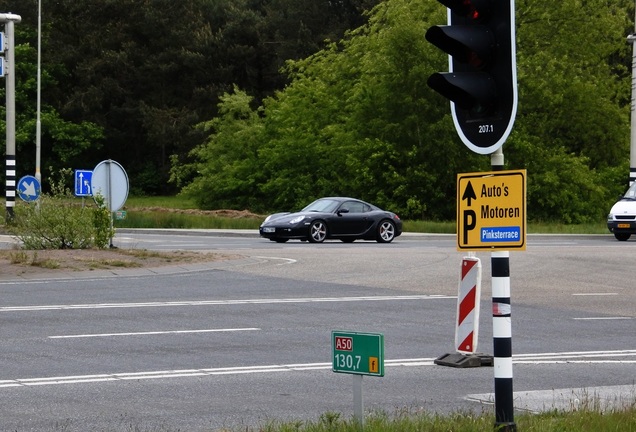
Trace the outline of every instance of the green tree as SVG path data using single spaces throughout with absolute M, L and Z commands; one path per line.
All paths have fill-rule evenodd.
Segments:
M 261 182 L 262 172 L 258 155 L 258 148 L 263 136 L 263 128 L 262 121 L 257 112 L 253 111 L 250 106 L 252 98 L 243 91 L 235 89 L 234 93 L 222 95 L 219 107 L 219 117 L 198 126 L 210 134 L 207 142 L 191 151 L 196 162 L 183 166 L 177 165 L 173 168 L 171 178 L 178 186 L 188 179 L 194 171 L 197 177 L 182 189 L 182 193 L 192 197 L 200 208 L 209 209 L 225 208 L 234 209 L 263 209 L 263 197 L 260 193 L 258 186 Z
M 288 64 L 289 86 L 263 103 L 263 130 L 255 147 L 262 173 L 257 188 L 273 210 L 296 208 L 319 195 L 353 194 L 398 211 L 404 217 L 451 219 L 455 213 L 455 185 L 457 173 L 489 170 L 489 158 L 473 154 L 459 142 L 450 119 L 448 102 L 424 84 L 430 73 L 446 69 L 446 56 L 423 40 L 425 28 L 445 22 L 445 10 L 438 3 L 407 0 L 379 3 L 370 14 L 368 24 L 348 34 L 344 39 L 311 56 Z M 523 1 L 518 4 L 518 68 L 520 101 L 516 125 L 504 149 L 508 168 L 528 168 L 528 205 L 530 218 L 559 220 L 570 223 L 598 220 L 615 194 L 612 183 L 627 159 L 628 107 L 626 103 L 627 51 L 624 36 L 632 10 L 625 0 L 616 5 L 599 0 L 582 3 L 571 0 L 557 5 Z M 215 165 L 216 176 L 233 164 Z

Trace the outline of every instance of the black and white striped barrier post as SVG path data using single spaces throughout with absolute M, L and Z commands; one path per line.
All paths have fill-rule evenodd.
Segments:
M 516 431 L 516 425 L 514 421 L 513 390 L 512 343 L 511 316 L 510 287 L 509 251 L 491 252 L 492 294 L 493 333 L 494 383 L 496 426 L 498 431 Z
M 495 427 L 497 431 L 516 432 L 516 425 L 514 421 L 512 347 L 511 303 L 509 251 L 495 251 L 491 253 L 492 299 L 493 321 L 493 343 L 495 412 L 496 420 Z M 500 148 L 491 155 L 491 164 L 493 171 L 503 171 L 504 163 L 503 150 Z
M 5 201 L 6 216 L 5 218 L 7 222 L 13 220 L 14 216 L 14 212 L 16 192 L 16 163 L 15 156 L 7 154 L 6 157 L 6 181 L 5 179 L 6 186 L 5 193 L 6 203 Z

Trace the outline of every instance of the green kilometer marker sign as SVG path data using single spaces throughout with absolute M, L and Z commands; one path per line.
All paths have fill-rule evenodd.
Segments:
M 380 376 L 384 376 L 384 334 L 338 331 L 332 331 L 332 368 L 333 372 L 363 375 Z

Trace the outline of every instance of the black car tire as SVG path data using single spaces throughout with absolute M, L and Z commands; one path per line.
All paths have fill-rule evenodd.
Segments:
M 631 234 L 629 233 L 614 233 L 615 238 L 620 241 L 626 241 L 630 238 Z
M 312 243 L 322 243 L 326 239 L 327 235 L 327 227 L 325 222 L 321 220 L 317 220 L 312 222 L 309 228 L 309 235 L 308 240 Z
M 388 220 L 383 220 L 378 224 L 376 240 L 379 243 L 388 243 L 392 242 L 395 237 L 395 225 L 392 221 Z

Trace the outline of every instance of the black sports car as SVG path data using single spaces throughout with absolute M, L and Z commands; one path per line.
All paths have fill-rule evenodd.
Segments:
M 402 233 L 402 222 L 396 214 L 381 209 L 371 204 L 357 199 L 344 197 L 325 197 L 313 202 L 299 212 L 293 213 L 278 213 L 268 216 L 261 225 L 259 231 L 261 236 L 280 243 L 293 239 L 307 240 L 313 243 L 320 243 L 327 239 L 338 239 L 344 242 L 352 242 L 357 239 L 370 240 L 375 240 L 380 243 L 389 243 Z

